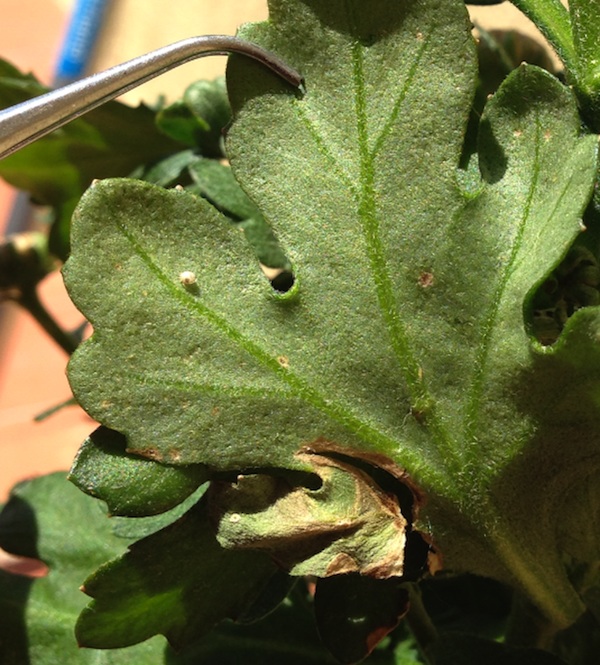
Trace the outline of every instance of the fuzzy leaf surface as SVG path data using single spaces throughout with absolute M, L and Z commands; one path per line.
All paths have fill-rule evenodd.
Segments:
M 276 571 L 274 564 L 265 555 L 255 552 L 224 551 L 218 544 L 206 517 L 201 502 L 169 526 L 131 545 L 127 554 L 106 564 L 84 582 L 84 591 L 95 599 L 80 615 L 76 631 L 80 645 L 98 648 L 117 648 L 137 644 L 159 633 L 165 635 L 171 644 L 178 649 L 196 640 L 224 618 L 235 618 L 253 604 Z M 169 563 L 165 567 L 165 555 Z
M 73 298 L 96 329 L 71 362 L 70 377 L 77 398 L 98 421 L 127 435 L 129 451 L 170 464 L 204 464 L 212 471 L 279 468 L 311 470 L 295 453 L 312 442 L 331 442 L 352 454 L 378 454 L 407 470 L 429 499 L 422 521 L 442 550 L 447 567 L 490 576 L 521 588 L 557 625 L 568 625 L 583 609 L 555 546 L 558 498 L 547 486 L 567 464 L 574 471 L 560 482 L 573 483 L 586 466 L 599 465 L 597 401 L 588 392 L 600 369 L 593 347 L 597 326 L 583 311 L 570 319 L 562 340 L 549 350 L 534 343 L 527 331 L 527 305 L 532 291 L 557 264 L 581 230 L 579 220 L 591 195 L 596 165 L 596 137 L 582 137 L 573 94 L 548 73 L 525 65 L 510 75 L 484 111 L 478 143 L 480 182 L 465 192 L 456 173 L 477 74 L 465 5 L 457 0 L 372 1 L 366 13 L 357 0 L 271 0 L 269 22 L 244 28 L 242 36 L 275 51 L 306 76 L 306 94 L 301 96 L 256 64 L 232 56 L 227 76 L 234 117 L 227 144 L 235 176 L 274 231 L 295 273 L 294 287 L 282 296 L 271 289 L 239 231 L 231 228 L 210 205 L 183 192 L 164 192 L 145 184 L 110 181 L 92 187 L 76 213 L 72 257 L 64 274 Z M 578 417 L 556 427 L 557 412 L 549 410 L 547 398 L 562 400 L 546 381 L 550 375 L 561 382 L 563 370 L 569 381 L 569 400 L 579 405 Z M 193 285 L 179 281 L 183 271 L 194 272 Z
M 144 458 L 134 456 L 126 452 L 126 441 L 124 435 L 100 426 L 84 442 L 79 450 L 71 471 L 71 477 L 77 487 L 88 494 L 105 501 L 111 514 L 135 517 L 152 515 L 164 512 L 179 504 L 196 490 L 206 479 L 206 471 L 199 465 L 186 467 L 158 465 Z M 119 491 L 114 491 L 117 486 Z

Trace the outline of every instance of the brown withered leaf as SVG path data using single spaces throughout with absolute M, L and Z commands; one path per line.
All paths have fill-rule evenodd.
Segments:
M 318 480 L 310 486 L 299 484 L 287 475 L 248 474 L 239 476 L 234 482 L 213 482 L 209 491 L 210 510 L 220 544 L 227 549 L 243 548 L 264 550 L 282 567 L 294 576 L 311 575 L 322 578 L 349 573 L 356 573 L 378 579 L 406 576 L 407 542 L 420 553 L 421 564 L 410 563 L 410 571 L 422 570 L 425 566 L 430 548 L 412 528 L 415 497 L 408 485 L 400 485 L 398 477 L 393 478 L 387 470 L 373 466 L 374 475 L 368 472 L 371 460 L 355 460 L 335 450 L 316 452 L 314 448 L 305 447 L 296 456 L 309 467 Z M 387 478 L 389 482 L 378 482 L 378 475 Z M 402 492 L 394 492 L 394 485 L 402 487 Z

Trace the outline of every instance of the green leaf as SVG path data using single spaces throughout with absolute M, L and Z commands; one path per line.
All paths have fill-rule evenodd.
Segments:
M 199 189 L 200 194 L 209 201 L 221 212 L 234 221 L 239 221 L 255 217 L 260 217 L 260 212 L 240 187 L 229 167 L 217 161 L 199 157 L 190 167 L 190 173 Z
M 260 212 L 240 187 L 229 167 L 217 161 L 199 157 L 189 168 L 190 174 L 196 185 L 192 190 L 208 200 L 221 212 L 233 221 L 238 223 L 243 230 L 249 243 L 254 250 L 260 263 L 270 268 L 277 268 L 289 271 L 290 265 L 270 227 Z
M 197 136 L 204 130 L 208 129 L 207 125 L 195 116 L 181 99 L 163 109 L 161 109 L 157 115 L 156 120 L 158 128 L 164 133 L 173 139 L 185 145 L 193 147 L 197 145 Z
M 305 75 L 307 93 L 301 97 L 255 63 L 232 57 L 227 75 L 234 116 L 227 143 L 234 176 L 274 231 L 293 267 L 295 286 L 283 296 L 272 289 L 243 240 L 208 203 L 181 192 L 164 192 L 146 184 L 121 181 L 102 182 L 87 192 L 75 217 L 72 257 L 64 273 L 72 297 L 94 325 L 95 335 L 75 354 L 68 372 L 77 398 L 98 421 L 127 435 L 129 451 L 168 464 L 206 464 L 212 473 L 283 469 L 312 472 L 299 449 L 336 450 L 351 459 L 377 458 L 374 466 L 404 468 L 427 503 L 415 522 L 436 543 L 449 570 L 489 576 L 521 590 L 557 627 L 571 624 L 584 609 L 555 545 L 563 488 L 598 467 L 598 406 L 587 394 L 598 375 L 597 353 L 591 352 L 598 327 L 575 334 L 591 307 L 572 316 L 560 340 L 551 348 L 534 342 L 524 320 L 532 294 L 561 260 L 581 230 L 580 219 L 593 191 L 597 154 L 597 137 L 582 135 L 573 93 L 545 71 L 524 65 L 509 76 L 484 111 L 477 148 L 481 177 L 474 190 L 462 191 L 457 171 L 476 78 L 476 60 L 463 1 L 371 2 L 367 13 L 356 0 L 271 0 L 269 22 L 245 27 L 242 36 L 275 51 Z M 554 409 L 548 409 L 548 374 L 559 378 L 566 367 L 570 392 L 553 396 Z M 578 418 L 567 417 L 560 399 L 579 405 Z M 572 376 L 568 367 L 580 357 L 589 358 Z M 560 483 L 556 477 L 565 467 L 574 470 Z M 586 517 L 567 515 L 574 525 Z
M 276 570 L 272 562 L 264 555 L 254 552 L 229 552 L 222 549 L 215 539 L 201 502 L 176 522 L 132 545 L 124 556 L 106 564 L 84 582 L 84 591 L 95 599 L 82 613 L 77 624 L 76 634 L 80 645 L 99 648 L 116 648 L 139 643 L 156 634 L 164 634 L 176 649 L 196 640 L 225 617 L 236 618 L 256 601 Z
M 231 120 L 231 111 L 226 92 L 224 79 L 220 77 L 214 81 L 198 81 L 187 88 L 183 99 L 160 111 L 157 116 L 157 125 L 159 129 L 172 138 L 189 146 L 198 148 L 201 153 L 209 157 L 218 158 L 223 157 L 222 133 Z
M 597 3 L 592 0 L 572 0 L 569 4 L 570 15 L 575 45 L 579 58 L 580 67 L 590 79 L 600 78 L 600 8 Z
M 201 465 L 185 466 L 168 466 L 155 464 L 147 459 L 134 456 L 127 452 L 125 437 L 119 433 L 100 426 L 81 446 L 69 476 L 77 487 L 88 494 L 105 501 L 111 514 L 137 517 L 161 513 L 172 508 L 180 503 L 196 490 L 207 478 L 206 470 Z
M 49 568 L 48 576 L 32 578 L 0 571 L 0 661 L 5 665 L 122 665 L 134 662 L 163 663 L 164 643 L 156 639 L 127 651 L 97 652 L 79 649 L 74 636 L 74 628 L 77 617 L 86 604 L 86 598 L 79 590 L 82 581 L 92 568 L 122 552 L 127 542 L 112 535 L 110 523 L 98 502 L 86 496 L 67 482 L 65 474 L 57 473 L 18 485 L 0 514 L 0 547 L 14 554 L 42 560 Z
M 146 168 L 143 167 L 135 171 L 132 175 L 148 182 L 164 187 L 170 187 L 190 180 L 189 175 L 187 173 L 188 168 L 200 158 L 193 150 L 184 150 L 173 154 L 153 164 Z
M 7 61 L 0 59 L 0 109 L 4 109 L 8 107 L 45 92 L 46 90 L 37 80 L 33 75 L 20 72 L 17 68 Z

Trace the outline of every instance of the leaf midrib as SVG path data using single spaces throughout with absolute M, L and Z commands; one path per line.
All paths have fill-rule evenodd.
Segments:
M 364 420 L 359 418 L 338 403 L 326 398 L 322 393 L 312 387 L 291 369 L 283 367 L 277 358 L 247 337 L 224 318 L 199 301 L 198 298 L 181 289 L 181 285 L 176 283 L 167 276 L 144 248 L 142 244 L 120 219 L 113 217 L 113 223 L 130 245 L 133 251 L 166 289 L 171 297 L 187 310 L 197 314 L 208 322 L 234 344 L 241 348 L 284 383 L 291 389 L 290 398 L 294 397 L 300 399 L 375 447 L 380 451 L 384 451 L 394 457 L 399 447 L 399 441 L 390 437 Z M 410 464 L 414 468 L 423 467 L 423 453 L 406 448 L 403 453 L 407 468 Z M 436 474 L 432 468 L 431 473 L 432 481 L 435 482 Z
M 442 454 L 448 471 L 455 456 L 456 447 L 435 412 L 435 402 L 423 382 L 421 368 L 413 352 L 403 323 L 400 319 L 392 282 L 381 236 L 375 191 L 375 174 L 374 161 L 382 142 L 389 131 L 394 120 L 398 115 L 413 78 L 408 80 L 382 133 L 375 143 L 375 149 L 371 151 L 369 147 L 366 89 L 364 71 L 364 47 L 357 42 L 352 49 L 353 69 L 360 162 L 361 195 L 358 205 L 358 214 L 363 230 L 371 273 L 380 309 L 398 365 L 408 389 L 415 414 L 419 415 L 420 405 L 426 405 L 426 413 L 422 414 L 438 450 Z M 410 76 L 414 77 L 417 68 L 416 64 L 411 68 Z

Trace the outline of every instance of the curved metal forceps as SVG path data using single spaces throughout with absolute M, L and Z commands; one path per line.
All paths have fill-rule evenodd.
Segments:
M 241 54 L 257 60 L 295 87 L 301 87 L 303 79 L 299 73 L 289 67 L 273 54 L 254 44 L 235 37 L 220 35 L 210 35 L 186 39 L 154 51 L 11 107 L 0 112 L 0 159 L 9 155 L 102 104 L 178 66 L 198 58 L 210 55 Z

